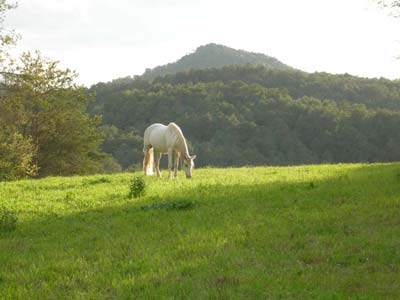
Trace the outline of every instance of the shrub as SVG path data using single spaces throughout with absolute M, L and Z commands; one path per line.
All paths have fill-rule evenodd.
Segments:
M 131 179 L 130 187 L 129 198 L 133 198 L 132 197 L 136 198 L 144 195 L 145 194 L 145 190 L 146 184 L 144 178 L 141 176 L 136 176 Z
M 33 162 L 33 158 L 36 152 L 35 147 L 32 143 L 31 139 L 23 137 L 21 134 L 15 133 L 10 136 L 5 136 L 0 130 L 0 181 L 13 180 L 26 177 L 32 177 L 36 175 L 38 168 Z

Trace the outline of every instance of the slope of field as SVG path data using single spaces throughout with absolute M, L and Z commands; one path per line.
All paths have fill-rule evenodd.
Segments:
M 400 163 L 389 164 L 355 164 L 289 167 L 268 167 L 225 169 L 196 169 L 193 180 L 187 180 L 182 177 L 177 180 L 146 178 L 147 189 L 145 196 L 135 199 L 128 199 L 129 187 L 132 174 L 101 176 L 58 178 L 0 183 L 0 207 L 14 211 L 19 218 L 15 231 L 0 233 L 0 299 L 375 299 L 397 299 L 400 294 Z M 179 203 L 192 203 L 191 208 Z

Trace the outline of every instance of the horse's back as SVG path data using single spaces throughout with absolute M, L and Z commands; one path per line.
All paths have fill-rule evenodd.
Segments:
M 167 151 L 166 138 L 166 131 L 169 127 L 159 123 L 156 123 L 151 125 L 145 130 L 144 137 L 144 143 L 145 145 L 149 145 L 153 147 L 157 150 L 162 152 Z
M 146 128 L 145 132 L 144 133 L 145 136 L 150 134 L 151 132 L 160 128 L 164 128 L 168 127 L 164 125 L 159 123 L 155 123 Z

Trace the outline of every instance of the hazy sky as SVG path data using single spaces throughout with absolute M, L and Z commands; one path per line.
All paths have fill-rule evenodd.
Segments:
M 374 77 L 400 78 L 400 60 L 395 58 L 400 55 L 400 20 L 389 17 L 367 0 L 228 0 L 51 0 L 19 0 L 17 9 L 7 14 L 5 26 L 14 29 L 23 36 L 15 51 L 40 50 L 44 56 L 61 61 L 61 66 L 75 69 L 80 75 L 78 81 L 86 85 L 127 76 L 142 74 L 145 69 L 175 61 L 184 55 L 192 52 L 199 46 L 212 42 L 239 49 L 270 55 L 291 66 L 306 71 L 324 71 L 334 73 L 348 73 L 361 76 Z

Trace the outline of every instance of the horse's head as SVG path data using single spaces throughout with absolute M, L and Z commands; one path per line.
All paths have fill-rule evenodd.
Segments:
M 196 157 L 196 155 L 192 156 L 185 156 L 183 159 L 183 167 L 185 171 L 186 177 L 188 179 L 192 177 L 192 171 L 194 167 L 194 160 Z

